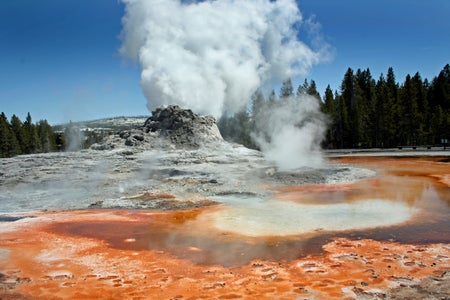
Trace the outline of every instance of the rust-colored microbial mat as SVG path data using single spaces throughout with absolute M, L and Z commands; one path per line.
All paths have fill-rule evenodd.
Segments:
M 339 212 L 356 208 L 358 213 L 366 212 L 371 204 L 376 209 L 384 203 L 407 210 L 397 221 L 376 226 L 371 223 L 361 226 L 334 228 L 328 224 L 341 224 L 341 219 L 325 218 L 321 227 L 312 226 L 310 230 L 286 231 L 249 231 L 244 228 L 229 228 L 219 220 L 229 208 L 220 206 L 173 212 L 112 210 L 95 210 L 39 213 L 32 217 L 0 223 L 0 299 L 406 299 L 448 299 L 450 295 L 450 192 L 449 182 L 450 165 L 446 160 L 438 158 L 367 158 L 349 157 L 336 159 L 332 162 L 352 164 L 375 170 L 378 175 L 374 178 L 343 184 L 283 187 L 274 190 L 274 200 L 296 207 L 336 206 Z M 362 206 L 351 206 L 359 203 L 367 203 Z M 232 224 L 239 225 L 237 217 Z

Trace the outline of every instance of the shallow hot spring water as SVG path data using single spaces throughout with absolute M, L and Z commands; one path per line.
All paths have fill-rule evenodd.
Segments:
M 221 206 L 174 212 L 145 212 L 141 211 L 127 212 L 132 221 L 96 221 L 57 223 L 52 225 L 52 230 L 60 233 L 104 240 L 113 248 L 139 251 L 146 250 L 164 251 L 197 264 L 207 265 L 240 266 L 256 259 L 279 261 L 286 261 L 321 252 L 324 244 L 337 237 L 360 239 L 390 240 L 407 243 L 429 243 L 450 242 L 450 165 L 445 158 L 378 158 L 350 157 L 331 160 L 331 163 L 353 164 L 376 171 L 375 177 L 351 183 L 290 186 L 275 188 L 271 197 L 237 195 L 217 196 L 212 199 L 222 202 Z

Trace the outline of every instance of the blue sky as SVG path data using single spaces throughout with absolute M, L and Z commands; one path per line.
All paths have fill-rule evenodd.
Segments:
M 147 115 L 146 100 L 139 85 L 139 66 L 121 57 L 118 52 L 121 43 L 119 37 L 124 6 L 116 0 L 1 0 L 0 5 L 0 109 L 10 117 L 14 113 L 23 120 L 29 110 L 35 121 L 46 119 L 53 124 L 69 121 L 84 120 L 115 116 Z M 305 18 L 313 17 L 320 24 L 323 37 L 334 50 L 334 58 L 329 62 L 314 67 L 308 77 L 316 81 L 320 94 L 329 83 L 333 90 L 338 89 L 346 69 L 370 68 L 375 80 L 392 65 L 398 81 L 402 81 L 406 75 L 419 71 L 423 78 L 432 79 L 450 60 L 450 17 L 450 0 L 386 0 L 372 1 L 350 0 L 299 0 L 300 8 Z

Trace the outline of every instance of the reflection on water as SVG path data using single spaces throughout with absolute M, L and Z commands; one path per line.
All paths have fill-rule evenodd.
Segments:
M 410 219 L 416 211 L 415 207 L 411 207 L 401 202 L 378 199 L 367 199 L 346 203 L 324 204 L 301 204 L 271 199 L 264 201 L 252 198 L 232 204 L 222 197 L 214 200 L 222 201 L 231 207 L 217 213 L 212 217 L 215 219 L 214 226 L 220 230 L 231 231 L 250 236 L 285 235 L 296 235 L 320 231 L 338 231 L 369 228 L 399 224 Z
M 344 158 L 335 161 L 360 165 L 377 171 L 377 177 L 348 184 L 341 184 L 283 187 L 276 189 L 272 198 L 264 199 L 253 197 L 223 197 L 216 199 L 224 202 L 224 206 L 177 212 L 152 213 L 144 212 L 133 212 L 133 222 L 95 222 L 54 224 L 52 230 L 62 233 L 78 235 L 104 240 L 113 247 L 123 249 L 164 251 L 199 264 L 218 264 L 226 266 L 243 265 L 255 259 L 262 259 L 280 261 L 293 259 L 313 253 L 319 253 L 323 244 L 335 237 L 368 238 L 383 240 L 391 239 L 400 242 L 416 243 L 439 242 L 450 242 L 450 186 L 441 180 L 450 174 L 450 165 L 433 159 Z
M 76 223 L 57 224 L 52 230 L 60 233 L 76 235 L 103 240 L 107 242 L 112 247 L 120 249 L 139 251 L 150 250 L 167 252 L 180 258 L 188 259 L 196 264 L 207 265 L 237 266 L 244 265 L 255 259 L 275 261 L 292 260 L 313 253 L 320 253 L 324 241 L 323 237 L 308 239 L 282 239 L 275 237 L 267 237 L 263 239 L 245 239 L 231 234 L 211 232 L 206 234 L 208 227 L 194 229 L 187 224 L 172 227 L 169 222 L 170 231 L 161 220 L 148 220 L 144 222 L 132 222 L 128 223 L 118 222 L 91 222 L 82 224 Z M 168 218 L 167 222 L 172 221 Z

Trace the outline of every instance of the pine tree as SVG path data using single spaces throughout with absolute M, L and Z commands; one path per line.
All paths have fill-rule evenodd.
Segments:
M 252 119 L 256 119 L 264 108 L 266 101 L 264 97 L 264 96 L 260 90 L 258 90 L 253 94 L 252 99 L 252 105 L 251 109 L 252 115 Z
M 431 132 L 433 137 L 436 144 L 440 144 L 444 139 L 448 138 L 448 134 L 447 127 L 448 122 L 447 117 L 444 111 L 440 105 L 436 105 L 433 109 L 432 113 Z
M 398 94 L 398 85 L 396 81 L 394 71 L 392 67 L 389 67 L 388 70 L 386 77 L 386 84 L 392 97 L 395 99 L 397 98 Z
M 375 91 L 375 123 L 374 125 L 376 130 L 375 133 L 375 147 L 393 147 L 396 143 L 393 142 L 395 131 L 395 127 L 394 129 L 395 122 L 392 111 L 394 104 L 393 100 L 390 93 L 386 80 L 382 74 L 381 74 L 376 84 Z
M 388 137 L 390 146 L 396 146 L 401 145 L 400 136 L 401 136 L 399 124 L 399 120 L 401 119 L 400 110 L 400 106 L 398 100 L 399 87 L 396 80 L 393 68 L 389 66 L 386 76 L 386 85 L 388 89 L 389 94 L 388 103 L 392 105 L 389 109 L 390 118 L 392 119 L 392 123 L 390 125 L 391 129 L 390 136 Z
M 354 77 L 353 70 L 349 67 L 344 76 L 341 86 L 341 95 L 339 98 L 339 112 L 341 115 L 340 125 L 341 135 L 343 139 L 343 148 L 349 148 L 357 146 L 357 140 L 356 136 L 358 135 L 357 120 L 355 117 L 356 109 L 356 90 Z
M 293 87 L 292 82 L 290 78 L 286 79 L 288 80 L 283 81 L 282 86 L 280 90 L 280 99 L 286 99 L 294 95 L 293 91 Z
M 222 135 L 225 140 L 241 144 L 249 148 L 256 148 L 252 140 L 251 136 L 252 128 L 252 124 L 249 113 L 245 109 L 231 116 L 222 116 L 218 123 L 219 129 Z
M 320 94 L 317 90 L 316 84 L 314 80 L 311 80 L 309 85 L 306 91 L 306 94 L 310 95 L 320 100 L 321 98 Z
M 250 116 L 246 110 L 243 110 L 237 113 L 236 113 L 234 117 L 235 121 L 234 123 L 236 126 L 235 131 L 234 129 L 235 135 L 235 142 L 237 142 L 243 145 L 248 148 L 255 148 L 255 144 L 254 146 L 250 133 L 252 132 L 251 128 L 252 126 L 250 118 Z
M 430 111 L 432 111 L 431 119 L 432 119 L 430 131 L 431 131 L 435 143 L 440 143 L 444 139 L 450 139 L 450 133 L 446 126 L 450 121 L 450 66 L 448 63 L 439 74 L 432 81 L 430 85 L 428 96 L 429 103 L 430 107 Z
M 0 116 L 0 157 L 9 157 L 14 156 L 20 154 L 20 148 L 15 135 L 13 131 L 12 127 L 7 118 L 4 112 Z
M 430 132 L 431 139 L 436 143 L 441 143 L 441 139 L 450 139 L 450 133 L 446 125 L 450 123 L 450 66 L 448 63 L 439 74 L 432 81 L 429 87 L 428 94 L 428 100 L 429 108 L 431 113 Z
M 411 90 L 412 96 L 417 104 L 417 116 L 415 128 L 417 132 L 417 138 L 416 143 L 422 145 L 429 144 L 433 141 L 430 141 L 429 136 L 430 119 L 429 118 L 429 108 L 427 96 L 427 84 L 423 82 L 418 71 L 411 79 Z
M 450 66 L 448 63 L 439 74 L 438 76 L 434 78 L 431 84 L 430 89 L 430 95 L 432 99 L 430 103 L 433 107 L 439 105 L 441 106 L 444 111 L 450 110 Z
M 357 139 L 358 141 L 358 146 L 372 147 L 374 143 L 373 144 L 375 133 L 374 128 L 375 116 L 376 112 L 374 112 L 375 98 L 374 94 L 375 92 L 375 83 L 368 68 L 362 72 L 359 68 L 355 76 L 356 86 L 356 110 L 355 114 L 358 131 Z
M 407 145 L 417 145 L 419 129 L 418 128 L 418 104 L 416 96 L 414 92 L 411 77 L 408 73 L 405 79 L 404 83 L 401 87 L 399 96 L 400 114 L 399 124 L 400 132 L 401 143 Z
M 309 88 L 309 84 L 307 79 L 305 77 L 303 84 L 298 86 L 297 91 L 297 96 L 299 96 L 307 94 L 307 92 Z
M 21 121 L 15 114 L 11 117 L 11 126 L 17 141 L 20 149 L 19 154 L 24 153 L 25 153 L 24 145 L 25 139 L 25 135 L 22 122 Z
M 31 153 L 36 153 L 41 152 L 41 148 L 39 139 L 37 134 L 36 127 L 32 122 L 32 119 L 30 113 L 28 112 L 25 122 L 23 123 L 24 133 L 24 149 L 25 149 L 24 153 L 30 154 Z
M 0 116 L 0 157 L 8 157 L 9 153 L 9 127 L 8 120 L 4 112 L 2 112 Z
M 336 113 L 336 140 L 339 148 L 349 148 L 348 136 L 350 128 L 348 111 L 345 100 L 342 95 L 336 94 L 335 97 L 337 106 Z
M 263 115 L 264 111 L 269 109 L 265 99 L 264 96 L 260 90 L 257 90 L 252 97 L 251 115 L 251 119 L 250 132 L 253 132 L 258 131 L 258 127 L 260 122 L 262 122 Z
M 48 123 L 46 120 L 42 120 L 38 122 L 36 126 L 40 145 L 41 145 L 42 152 L 47 152 L 56 151 L 57 149 L 56 144 L 55 135 L 52 128 Z
M 328 128 L 326 134 L 324 143 L 325 147 L 330 148 L 337 148 L 337 141 L 336 137 L 337 133 L 337 125 L 338 121 L 337 116 L 336 105 L 333 93 L 331 89 L 330 85 L 328 85 L 325 91 L 323 101 L 323 105 L 321 106 L 321 110 L 328 118 Z
M 333 92 L 331 89 L 330 85 L 327 85 L 324 96 L 323 101 L 324 104 L 323 105 L 321 108 L 323 113 L 324 113 L 330 116 L 331 118 L 335 113 L 335 102 Z

